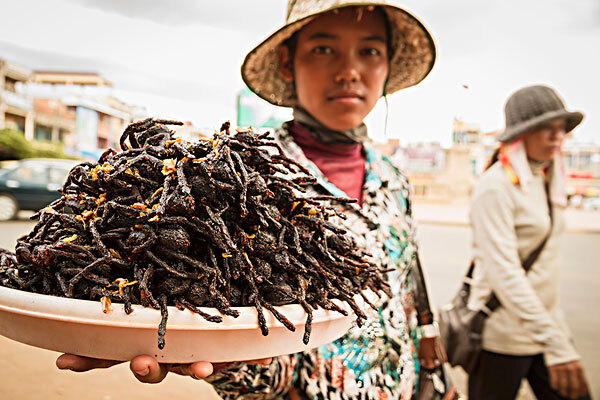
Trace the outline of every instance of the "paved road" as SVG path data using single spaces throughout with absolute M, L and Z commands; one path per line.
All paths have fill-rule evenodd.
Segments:
M 582 355 L 582 359 L 594 397 L 600 396 L 600 347 L 598 343 L 598 334 L 600 330 L 600 314 L 597 310 L 600 300 L 600 234 L 586 233 L 567 233 L 564 239 L 564 250 L 563 255 L 564 267 L 561 285 L 561 302 L 578 350 Z M 428 282 L 432 302 L 439 306 L 449 301 L 456 291 L 470 260 L 470 250 L 471 232 L 468 227 L 448 226 L 421 223 L 418 233 L 421 256 Z M 464 385 L 464 373 L 455 371 L 458 385 Z M 524 399 L 533 398 L 528 390 L 524 390 L 519 398 Z
M 104 371 L 95 371 L 81 374 L 59 371 L 53 366 L 57 353 L 31 347 L 0 337 L 0 377 L 0 398 L 30 400 L 43 398 L 50 400 L 89 399 L 108 400 L 120 398 L 149 399 L 217 399 L 208 385 L 178 376 L 170 376 L 161 385 L 146 385 L 138 383 L 129 372 L 126 364 Z M 569 233 L 565 238 L 565 270 L 562 285 L 563 291 L 562 302 L 577 345 L 583 356 L 583 361 L 596 398 L 600 395 L 600 348 L 596 337 L 600 331 L 600 317 L 596 309 L 600 301 L 600 275 L 596 269 L 599 265 L 600 253 L 600 234 Z M 433 303 L 439 305 L 449 300 L 456 289 L 469 260 L 470 231 L 467 227 L 421 224 L 419 231 L 422 259 L 425 267 Z M 18 237 L 28 232 L 33 225 L 30 221 L 24 220 L 0 224 L 0 247 L 13 249 Z M 464 384 L 464 377 L 456 372 L 456 378 L 460 385 Z M 519 399 L 527 399 L 531 397 L 525 389 Z

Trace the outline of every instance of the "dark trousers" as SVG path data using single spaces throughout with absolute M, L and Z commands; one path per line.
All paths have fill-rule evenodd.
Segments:
M 484 350 L 481 355 L 478 367 L 473 374 L 469 376 L 469 400 L 511 400 L 516 398 L 522 379 L 526 378 L 537 398 L 541 400 L 563 400 L 567 399 L 551 389 L 549 381 L 549 374 L 542 354 L 527 356 L 519 356 L 507 355 L 489 352 Z M 581 400 L 590 399 L 587 395 Z

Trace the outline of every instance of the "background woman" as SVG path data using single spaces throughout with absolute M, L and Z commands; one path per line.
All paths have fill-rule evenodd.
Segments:
M 469 399 L 510 399 L 516 397 L 522 379 L 527 378 L 538 399 L 576 399 L 587 395 L 587 386 L 581 364 L 559 306 L 560 239 L 564 231 L 563 210 L 566 205 L 562 160 L 560 151 L 563 140 L 583 119 L 583 113 L 568 111 L 555 91 L 549 87 L 537 85 L 520 89 L 509 98 L 505 106 L 506 129 L 499 138 L 501 145 L 493 163 L 478 181 L 472 200 L 471 215 L 473 230 L 473 249 L 476 266 L 470 308 L 480 309 L 492 289 L 502 305 L 487 318 L 483 334 L 483 353 L 478 368 L 469 379 Z M 522 262 L 547 238 L 545 245 L 527 275 L 522 267 Z

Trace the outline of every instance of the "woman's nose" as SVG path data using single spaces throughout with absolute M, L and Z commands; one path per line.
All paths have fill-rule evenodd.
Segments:
M 344 61 L 335 77 L 335 82 L 337 83 L 356 82 L 360 80 L 360 75 L 358 66 L 356 62 L 351 56 L 344 60 Z
M 566 129 L 564 128 L 559 128 L 551 130 L 550 137 L 553 140 L 562 140 L 567 134 Z

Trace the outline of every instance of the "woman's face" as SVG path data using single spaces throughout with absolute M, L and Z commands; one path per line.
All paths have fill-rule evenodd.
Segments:
M 289 48 L 282 46 L 280 52 L 280 70 L 283 77 L 290 82 L 294 81 L 299 104 L 320 122 L 329 128 L 335 130 L 345 130 L 359 126 L 368 113 L 372 110 L 382 93 L 389 69 L 386 28 L 384 17 L 382 11 L 369 11 L 365 8 L 344 8 L 336 12 L 331 12 L 317 18 L 298 32 L 296 49 L 290 60 Z
M 563 140 L 566 135 L 566 121 L 562 119 L 558 119 L 547 123 L 524 135 L 524 140 L 527 156 L 531 159 L 538 161 L 549 161 L 553 160 L 555 155 L 561 148 Z

